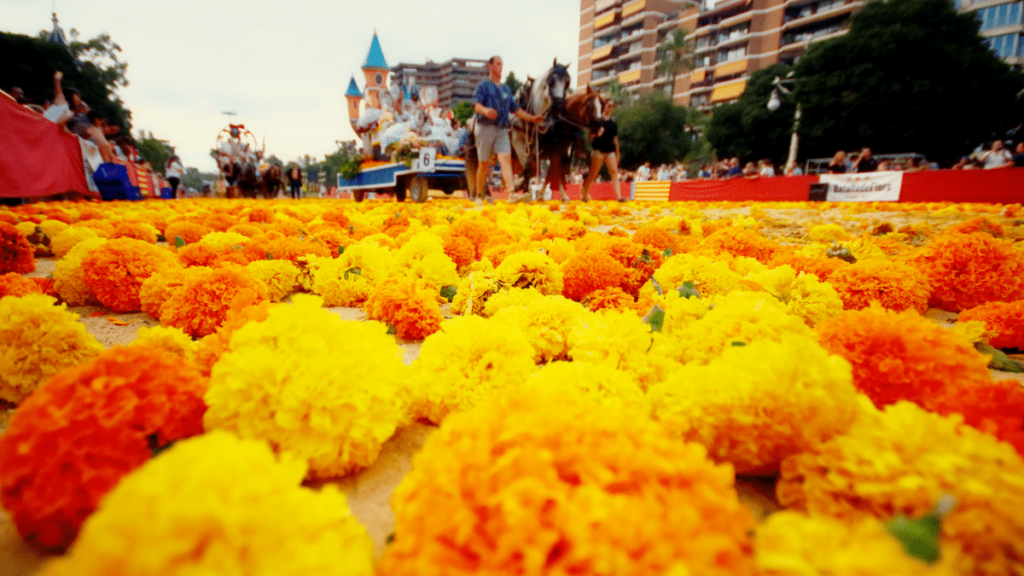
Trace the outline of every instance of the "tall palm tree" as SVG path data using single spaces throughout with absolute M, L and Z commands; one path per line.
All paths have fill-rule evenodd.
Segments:
M 674 90 L 677 75 L 691 71 L 695 68 L 695 41 L 686 39 L 687 31 L 683 29 L 677 29 L 658 46 L 657 56 L 658 60 L 658 69 L 671 78 L 671 90 Z

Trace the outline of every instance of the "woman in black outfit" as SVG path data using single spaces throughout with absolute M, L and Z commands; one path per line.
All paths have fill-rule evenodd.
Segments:
M 845 160 L 845 151 L 838 151 L 828 165 L 829 172 L 835 174 L 847 173 L 847 166 Z
M 620 155 L 616 121 L 611 118 L 614 102 L 607 101 L 604 106 L 599 128 L 591 133 L 592 149 L 590 172 L 582 187 L 581 195 L 584 202 L 589 201 L 589 192 L 592 184 L 597 178 L 603 164 L 607 166 L 613 184 L 616 197 L 619 202 L 625 201 L 621 196 L 619 183 L 618 160 Z

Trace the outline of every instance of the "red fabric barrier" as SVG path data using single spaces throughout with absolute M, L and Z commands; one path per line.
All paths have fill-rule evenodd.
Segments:
M 89 191 L 84 172 L 82 155 L 77 136 L 70 134 L 50 121 L 18 104 L 6 94 L 0 94 L 0 197 L 24 198 L 49 196 L 74 191 L 88 196 L 99 197 L 98 193 Z
M 808 201 L 810 185 L 818 182 L 818 176 L 794 176 L 792 177 L 760 177 L 749 179 L 740 177 L 726 180 L 690 180 L 672 183 L 669 195 L 670 201 Z
M 999 203 L 1007 204 L 1024 202 L 1024 168 L 1009 168 L 988 170 L 951 170 L 929 171 L 904 174 L 900 197 L 900 202 L 954 202 Z

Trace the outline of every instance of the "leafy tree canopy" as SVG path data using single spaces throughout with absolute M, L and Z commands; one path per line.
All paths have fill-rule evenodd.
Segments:
M 618 135 L 622 156 L 621 165 L 627 169 L 634 169 L 648 160 L 654 165 L 672 162 L 684 159 L 690 151 L 693 145 L 691 138 L 687 136 L 687 126 L 692 124 L 689 117 L 692 112 L 685 107 L 676 105 L 661 91 L 655 91 L 642 97 L 632 104 L 616 108 L 614 114 L 618 127 Z
M 780 93 L 780 108 L 773 112 L 767 109 L 775 77 L 785 78 L 791 68 L 782 64 L 777 64 L 753 73 L 739 101 L 715 108 L 705 135 L 707 139 L 715 148 L 720 157 L 737 157 L 744 161 L 753 161 L 768 158 L 779 166 L 787 158 L 795 111 L 795 98 Z
M 469 102 L 459 102 L 452 109 L 454 117 L 464 124 L 468 119 L 472 117 L 474 113 L 473 108 L 473 104 Z
M 630 101 L 630 97 L 624 85 L 623 85 L 616 80 L 611 80 L 611 81 L 601 86 L 600 89 L 602 96 L 615 102 L 619 107 Z
M 161 174 L 165 173 L 166 163 L 169 157 L 174 153 L 174 149 L 166 140 L 162 140 L 155 138 L 152 132 L 146 133 L 140 130 L 139 135 L 136 141 L 136 150 L 140 157 L 149 161 L 153 169 Z
M 130 135 L 131 125 L 131 114 L 116 94 L 117 89 L 128 84 L 125 74 L 127 64 L 117 58 L 121 50 L 106 33 L 86 42 L 76 41 L 77 35 L 72 29 L 72 40 L 68 48 L 49 42 L 42 38 L 0 32 L 0 87 L 7 89 L 13 86 L 20 86 L 30 100 L 48 100 L 53 98 L 53 72 L 60 70 L 63 74 L 63 86 L 78 89 L 83 99 L 95 111 L 105 116 L 110 124 L 120 126 L 122 135 Z M 75 57 L 81 62 L 76 64 Z
M 514 95 L 521 86 L 522 82 L 518 80 L 514 72 L 510 71 L 506 77 L 505 82 L 511 90 Z
M 958 13 L 949 0 L 873 0 L 854 16 L 848 35 L 812 45 L 796 66 L 796 98 L 802 105 L 802 156 L 830 156 L 837 150 L 869 146 L 877 152 L 918 152 L 939 160 L 953 160 L 986 140 L 1001 136 L 1021 122 L 1020 94 L 1024 79 L 989 50 L 978 33 L 979 25 L 974 13 Z

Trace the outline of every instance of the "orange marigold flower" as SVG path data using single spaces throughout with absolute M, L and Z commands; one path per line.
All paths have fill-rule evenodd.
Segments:
M 927 311 L 929 298 L 931 291 L 928 279 L 915 268 L 901 262 L 878 259 L 868 259 L 838 269 L 829 276 L 828 282 L 836 291 L 843 302 L 843 308 L 847 310 L 856 310 L 869 307 L 872 302 L 879 302 L 884 308 L 899 311 L 911 309 L 923 314 Z
M 820 281 L 828 281 L 832 273 L 851 264 L 838 258 L 824 258 L 802 255 L 786 247 L 776 251 L 767 264 L 769 267 L 773 268 L 784 265 L 788 265 L 796 271 L 816 275 Z
M 937 237 L 921 250 L 909 256 L 907 261 L 925 274 L 932 286 L 932 294 L 929 302 L 931 306 L 951 311 L 960 311 L 993 301 L 1008 302 L 1024 298 L 1024 254 L 1017 250 L 1011 242 L 994 238 L 987 234 L 979 232 L 970 234 L 944 234 Z
M 1024 451 L 1024 391 L 1016 381 L 993 381 L 987 367 L 988 359 L 964 339 L 912 311 L 897 313 L 875 307 L 857 311 L 847 311 L 820 324 L 818 328 L 819 339 L 824 348 L 845 358 L 853 367 L 854 385 L 880 408 L 902 400 L 909 400 L 928 410 L 943 414 L 958 413 L 963 415 L 966 423 L 1014 444 Z
M 679 237 L 661 228 L 650 226 L 639 228 L 632 236 L 632 242 L 642 245 L 658 253 L 662 253 L 668 249 L 672 249 L 673 253 L 680 252 L 680 246 Z
M 594 291 L 581 302 L 591 311 L 612 310 L 627 311 L 632 309 L 635 303 L 634 297 L 626 293 L 620 288 L 616 286 Z
M 242 216 L 247 218 L 249 222 L 256 223 L 270 223 L 276 221 L 276 216 L 271 208 L 265 206 L 257 205 L 241 212 Z
M 260 227 L 250 224 L 237 224 L 228 228 L 227 232 L 236 233 L 249 238 L 262 233 L 263 231 Z
M 706 237 L 698 246 L 695 252 L 702 254 L 711 255 L 726 253 L 736 256 L 743 256 L 753 258 L 763 263 L 768 263 L 781 246 L 776 242 L 766 238 L 758 232 L 734 226 L 729 226 L 713 233 Z
M 397 337 L 410 340 L 422 340 L 439 329 L 444 317 L 437 302 L 437 297 L 432 285 L 420 279 L 402 276 L 389 279 L 378 283 L 370 293 L 363 307 L 370 319 L 382 321 L 395 327 L 395 333 Z
M 154 318 L 159 319 L 163 306 L 173 293 L 177 291 L 187 278 L 195 276 L 209 268 L 203 267 L 193 267 L 185 268 L 175 262 L 161 267 L 142 283 L 139 294 L 141 306 L 141 310 Z
M 18 297 L 33 293 L 43 293 L 42 288 L 32 279 L 24 277 L 17 273 L 10 272 L 0 276 L 0 298 L 7 296 L 14 296 Z
M 83 280 L 87 287 L 93 291 L 100 303 L 116 312 L 133 312 L 141 310 L 140 292 L 142 283 L 161 267 L 175 261 L 174 255 L 166 249 L 139 240 L 128 238 L 121 238 L 108 241 L 92 250 L 82 259 Z
M 339 230 L 331 228 L 321 228 L 315 232 L 314 237 L 325 245 L 330 255 L 336 258 L 341 252 L 339 248 L 344 247 L 346 248 L 356 242 L 350 236 Z
M 473 260 L 478 260 L 483 257 L 483 253 L 490 241 L 490 237 L 497 232 L 496 226 L 487 219 L 480 217 L 472 217 L 470 218 L 460 218 L 453 223 L 451 229 L 451 235 L 463 237 L 473 245 L 476 252 Z
M 4 222 L 0 222 L 0 275 L 12 272 L 19 274 L 26 274 L 34 271 L 36 266 L 34 255 L 34 249 L 25 236 L 14 226 Z
M 615 287 L 619 287 L 629 274 L 628 270 L 611 256 L 599 250 L 590 250 L 581 254 L 574 255 L 562 265 L 563 281 L 563 295 L 572 300 L 580 302 L 592 293 L 599 290 Z
M 380 576 L 493 574 L 687 574 L 743 576 L 753 574 L 751 540 L 753 520 L 737 498 L 732 467 L 712 464 L 702 446 L 678 441 L 640 410 L 615 404 L 602 405 L 569 388 L 526 387 L 491 396 L 465 413 L 450 415 L 442 427 L 429 437 L 414 467 L 394 493 L 395 537 L 378 566 Z
M 977 232 L 981 232 L 986 233 L 994 237 L 1001 238 L 1005 236 L 1003 225 L 989 217 L 983 216 L 979 216 L 974 218 L 955 224 L 946 229 L 943 233 L 963 233 L 967 234 Z
M 990 344 L 997 348 L 1009 348 L 1024 349 L 1024 300 L 1018 300 L 1013 302 L 990 302 L 961 312 L 958 317 L 958 322 L 975 321 L 985 322 L 986 329 L 999 335 L 991 339 Z
M 202 220 L 203 225 L 215 231 L 226 231 L 233 226 L 239 223 L 239 221 L 235 216 L 221 213 L 211 213 Z
M 145 346 L 118 347 L 100 354 L 91 363 L 64 371 L 49 380 L 22 403 L 0 441 L 0 502 L 12 515 L 19 532 L 28 543 L 41 550 L 61 551 L 74 539 L 82 522 L 95 510 L 101 498 L 126 474 L 151 458 L 151 449 L 202 431 L 206 382 L 192 363 L 158 349 Z
M 311 255 L 320 257 L 337 256 L 337 251 L 332 255 L 328 250 L 327 245 L 310 236 L 306 236 L 302 239 L 296 237 L 288 236 L 270 240 L 267 246 L 271 257 L 275 259 L 285 259 L 295 262 L 299 257 Z
M 211 232 L 211 228 L 186 220 L 182 220 L 168 225 L 164 234 L 169 244 L 174 245 L 176 238 L 180 237 L 188 245 L 198 242 L 207 234 Z
M 343 228 L 347 227 L 349 224 L 349 219 L 344 209 L 340 208 L 331 208 L 324 211 L 319 217 L 326 222 L 332 222 L 337 224 Z
M 186 278 L 160 309 L 160 320 L 163 325 L 179 328 L 192 337 L 201 337 L 211 334 L 224 323 L 231 305 L 237 299 L 254 304 L 268 300 L 267 287 L 243 267 L 227 267 L 218 269 L 206 270 Z
M 114 232 L 111 239 L 122 238 L 131 238 L 152 244 L 156 244 L 158 231 L 150 224 L 139 222 L 119 222 L 114 225 Z
M 476 250 L 472 242 L 464 236 L 450 234 L 444 237 L 443 246 L 444 252 L 456 265 L 459 270 L 473 263 L 476 259 Z

